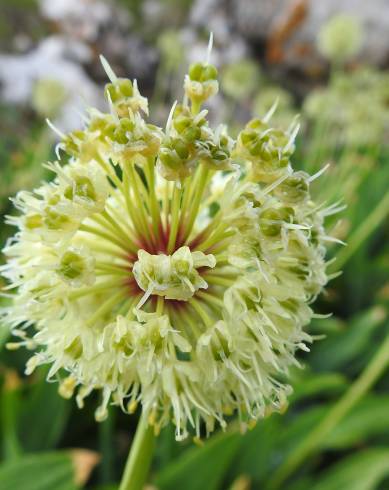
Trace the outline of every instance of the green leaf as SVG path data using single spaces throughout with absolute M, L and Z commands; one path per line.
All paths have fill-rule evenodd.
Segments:
M 155 479 L 155 483 L 159 490 L 167 490 L 183 488 L 186 490 L 196 490 L 200 489 L 215 490 L 220 488 L 225 474 L 241 443 L 241 435 L 236 433 L 223 433 L 214 436 L 206 442 L 203 447 L 195 447 L 187 450 L 178 460 L 174 461 L 160 472 Z
M 376 489 L 378 484 L 389 474 L 389 448 L 378 448 L 365 450 L 343 459 L 338 463 L 332 466 L 317 477 L 317 484 L 310 487 L 310 490 L 337 490 L 341 489 L 364 490 L 372 490 Z
M 75 490 L 79 488 L 75 483 L 75 468 L 73 464 L 70 452 L 53 452 L 49 453 L 43 453 L 26 456 L 14 461 L 0 465 L 0 474 L 1 490 Z
M 2 455 L 4 459 L 9 460 L 16 458 L 23 452 L 18 435 L 18 417 L 22 403 L 21 391 L 20 386 L 20 381 L 15 371 L 10 370 L 5 372 L 4 381 L 0 395 L 0 411 L 1 443 Z
M 266 419 L 258 422 L 257 426 L 242 437 L 242 442 L 238 452 L 234 458 L 234 464 L 230 469 L 228 474 L 231 480 L 242 474 L 250 475 L 254 481 L 264 483 L 270 474 L 289 453 L 293 452 L 294 449 L 306 435 L 321 419 L 329 409 L 328 404 L 321 406 L 317 406 L 310 408 L 298 413 L 289 412 L 283 415 L 275 413 Z
M 389 396 L 378 396 L 370 395 L 369 397 L 361 401 L 343 420 L 331 433 L 326 439 L 323 444 L 325 448 L 338 449 L 344 449 L 359 444 L 376 436 L 389 433 L 389 422 L 388 418 L 389 408 Z
M 231 481 L 240 476 L 245 474 L 250 476 L 253 480 L 258 481 L 264 480 L 266 476 L 274 464 L 274 447 L 278 440 L 281 430 L 282 416 L 276 413 L 265 419 L 258 421 L 256 427 L 248 432 L 242 437 L 242 441 L 239 450 L 235 456 L 233 465 L 229 468 L 228 475 Z
M 117 484 L 107 484 L 109 485 L 105 485 L 94 487 L 93 486 L 93 490 L 118 490 L 118 488 L 119 488 Z
M 309 363 L 317 369 L 326 371 L 331 370 L 336 370 L 348 364 L 365 350 L 378 326 L 381 325 L 386 316 L 386 312 L 384 308 L 379 306 L 374 307 L 361 313 L 351 320 L 346 328 L 342 333 L 329 336 L 327 339 L 315 343 L 309 356 Z
M 289 402 L 292 403 L 308 398 L 312 398 L 318 395 L 328 394 L 332 395 L 341 393 L 347 386 L 347 379 L 342 375 L 338 373 L 314 373 L 310 372 L 302 376 L 302 378 L 295 383 L 292 379 L 293 393 L 289 398 Z
M 40 371 L 40 379 L 29 388 L 30 391 L 23 406 L 20 418 L 20 438 L 26 451 L 48 450 L 55 448 L 64 431 L 70 411 L 71 406 L 71 402 L 62 398 L 58 393 L 58 383 L 48 383 L 45 378 L 45 370 Z M 47 414 L 50 413 L 50 424 L 47 423 Z M 44 437 L 41 436 L 44 432 Z

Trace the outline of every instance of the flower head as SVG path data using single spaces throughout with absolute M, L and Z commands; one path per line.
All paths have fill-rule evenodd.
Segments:
M 330 19 L 321 29 L 318 36 L 318 48 L 321 54 L 322 54 L 331 61 L 335 63 L 341 63 L 347 61 L 358 53 L 361 47 L 363 39 L 363 33 L 362 28 L 357 18 L 346 14 L 340 14 Z
M 226 66 L 222 73 L 221 84 L 223 91 L 227 96 L 237 100 L 242 100 L 249 97 L 256 88 L 257 88 L 260 76 L 259 70 L 257 64 L 249 59 L 243 59 L 241 60 Z
M 284 408 L 290 388 L 284 384 L 289 365 L 296 364 L 295 350 L 306 349 L 311 338 L 303 329 L 312 317 L 311 302 L 326 283 L 324 218 L 329 211 L 311 201 L 309 186 L 312 177 L 303 172 L 294 172 L 290 163 L 298 126 L 294 123 L 286 131 L 272 128 L 269 121 L 274 107 L 264 118 L 251 121 L 234 142 L 225 127 L 211 128 L 201 104 L 217 90 L 216 69 L 208 63 L 192 65 L 184 83 L 188 98 L 172 109 L 165 131 L 145 121 L 148 100 L 141 96 L 135 82 L 117 78 L 104 61 L 111 82 L 104 91 L 111 111 L 104 113 L 91 109 L 84 129 L 63 136 L 58 148 L 58 161 L 46 165 L 55 174 L 52 182 L 43 184 L 33 192 L 19 192 L 13 201 L 20 214 L 7 219 L 19 229 L 4 249 L 8 262 L 1 269 L 13 292 L 12 303 L 0 312 L 19 340 L 20 344 L 35 352 L 26 365 L 29 374 L 40 364 L 50 364 L 49 378 L 60 378 L 60 394 L 70 398 L 75 392 L 78 405 L 94 390 L 101 390 L 101 400 L 95 418 L 104 420 L 110 402 L 131 413 L 141 404 L 156 432 L 173 418 L 178 439 L 186 437 L 191 426 L 199 437 L 203 429 L 208 435 L 217 423 L 224 428 L 230 415 L 237 411 L 243 426 L 271 411 Z
M 303 109 L 304 116 L 309 118 L 312 123 L 316 120 L 328 127 L 326 145 L 332 147 L 343 145 L 354 148 L 359 148 L 367 146 L 387 145 L 387 136 L 389 125 L 389 113 L 386 101 L 388 100 L 389 75 L 385 72 L 364 67 L 348 72 L 340 72 L 333 77 L 330 85 L 314 90 L 305 99 Z

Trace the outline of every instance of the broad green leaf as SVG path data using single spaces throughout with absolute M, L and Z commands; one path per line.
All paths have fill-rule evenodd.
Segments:
M 95 487 L 93 487 L 93 490 L 118 490 L 119 486 L 118 484 L 110 484 L 106 485 L 103 485 Z
M 0 411 L 1 449 L 2 455 L 5 460 L 10 460 L 18 457 L 23 452 L 18 435 L 18 417 L 22 403 L 21 382 L 16 372 L 17 371 L 10 370 L 5 372 L 3 386 L 2 384 L 0 395 Z
M 289 398 L 289 402 L 292 403 L 308 398 L 312 398 L 318 395 L 337 394 L 343 391 L 347 386 L 347 379 L 342 375 L 338 373 L 313 373 L 311 372 L 303 376 L 296 382 L 291 381 L 293 388 L 293 393 Z
M 20 417 L 20 428 L 19 432 L 22 443 L 26 451 L 33 451 L 54 449 L 62 435 L 66 425 L 70 411 L 71 405 L 71 401 L 63 399 L 58 393 L 58 383 L 48 383 L 45 378 L 45 371 L 41 370 L 38 381 L 29 388 L 27 399 L 23 406 Z M 47 417 L 48 412 L 50 415 L 50 424 L 48 424 Z
M 274 447 L 277 443 L 281 429 L 282 417 L 278 414 L 274 414 L 263 420 L 258 421 L 257 426 L 253 429 L 247 432 L 242 438 L 241 445 L 238 452 L 234 457 L 234 463 L 229 467 L 228 476 L 231 481 L 243 474 L 249 475 L 255 481 L 260 481 L 264 479 L 276 462 L 274 456 Z
M 309 363 L 317 369 L 326 371 L 339 369 L 349 363 L 364 351 L 377 327 L 381 325 L 386 315 L 385 309 L 379 306 L 376 306 L 360 314 L 352 320 L 349 323 L 342 333 L 332 335 L 324 340 L 315 342 L 308 357 Z
M 342 460 L 325 471 L 317 477 L 317 483 L 309 488 L 311 490 L 338 490 L 342 489 L 347 490 L 375 490 L 380 482 L 389 475 L 389 448 L 379 448 L 375 449 L 368 449 L 357 453 Z
M 24 456 L 17 460 L 5 463 L 0 466 L 0 486 L 1 490 L 77 490 L 86 482 L 93 468 L 99 460 L 98 455 L 91 451 L 79 449 L 73 450 L 39 453 Z
M 242 438 L 242 442 L 238 452 L 234 458 L 234 464 L 228 473 L 230 478 L 233 479 L 242 474 L 247 474 L 255 481 L 265 482 L 269 475 L 280 463 L 306 436 L 309 431 L 313 429 L 329 408 L 328 405 L 311 407 L 302 412 L 289 412 L 283 415 L 275 414 L 264 420 L 259 422 L 256 427 Z
M 75 490 L 80 487 L 75 483 L 75 469 L 69 452 L 53 452 L 51 453 L 41 453 L 25 456 L 15 461 L 0 465 L 0 474 L 1 490 Z
M 288 483 L 288 489 L 286 490 L 312 490 L 313 485 L 313 481 L 315 481 L 315 477 L 310 475 L 306 475 L 296 480 L 298 481 L 293 481 L 290 483 Z
M 236 433 L 223 433 L 214 436 L 205 442 L 204 446 L 191 448 L 184 452 L 182 456 L 171 463 L 158 474 L 155 480 L 155 484 L 159 490 L 170 490 L 174 489 L 197 490 L 201 489 L 214 490 L 220 489 L 224 476 L 236 453 L 241 444 L 241 435 Z
M 97 424 L 99 453 L 101 454 L 101 462 L 99 466 L 99 482 L 102 484 L 108 484 L 115 481 L 115 472 L 114 470 L 116 454 L 116 446 L 114 438 L 114 430 L 117 413 L 116 407 L 109 407 L 108 412 L 108 417 L 101 423 Z
M 375 396 L 371 395 L 357 404 L 325 440 L 323 445 L 327 448 L 336 449 L 344 449 L 355 445 L 370 439 L 375 436 L 389 433 L 389 420 L 388 416 L 389 410 L 389 395 Z

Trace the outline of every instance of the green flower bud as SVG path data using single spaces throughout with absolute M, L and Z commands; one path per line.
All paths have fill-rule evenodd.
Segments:
M 133 95 L 133 86 L 130 80 L 128 79 L 119 79 L 118 82 L 118 90 L 123 97 L 132 97 Z
M 41 215 L 39 214 L 31 214 L 33 215 L 28 215 L 25 217 L 24 224 L 27 230 L 33 230 L 37 228 L 41 228 L 43 224 L 43 219 Z
M 48 206 L 45 210 L 43 220 L 44 225 L 50 230 L 59 231 L 66 231 L 72 228 L 72 221 L 68 215 L 61 213 L 57 211 L 53 208 Z
M 306 173 L 300 172 L 296 172 L 286 179 L 274 190 L 274 194 L 278 197 L 285 202 L 294 204 L 305 200 L 309 195 L 309 188 L 308 177 Z
M 96 193 L 93 185 L 91 181 L 88 177 L 82 176 L 78 176 L 75 181 L 75 186 L 68 186 L 65 191 L 64 194 L 65 197 L 70 200 L 73 200 L 75 196 L 84 199 L 88 199 L 92 201 L 96 201 Z
M 146 293 L 148 298 L 152 293 L 166 298 L 187 301 L 199 288 L 207 288 L 208 286 L 197 270 L 200 267 L 215 267 L 216 263 L 214 256 L 210 254 L 206 255 L 198 251 L 192 253 L 188 247 L 180 247 L 173 255 L 169 256 L 161 254 L 157 255 L 152 255 L 141 249 L 138 254 L 138 260 L 134 265 L 133 272 L 136 280 L 140 288 Z
M 81 342 L 79 338 L 75 338 L 70 344 L 69 346 L 64 349 L 64 352 L 72 358 L 75 359 L 79 359 L 81 356 L 83 352 L 83 347 Z
M 109 151 L 108 146 L 108 142 L 114 138 L 114 135 L 118 125 L 111 114 L 102 115 L 99 111 L 91 111 L 91 118 L 87 130 L 89 134 L 89 138 L 92 140 L 91 136 L 93 135 L 93 146 L 98 149 L 101 153 L 105 153 Z
M 105 87 L 104 92 L 105 95 L 108 100 L 111 100 L 112 103 L 115 103 L 120 97 L 120 92 L 118 91 L 116 86 L 112 83 L 108 83 Z
M 292 126 L 288 132 L 271 128 L 268 123 L 260 119 L 255 119 L 246 125 L 246 128 L 239 134 L 237 148 L 236 152 L 237 156 L 249 160 L 252 164 L 252 179 L 257 182 L 271 183 L 289 171 L 289 164 L 290 158 L 295 148 L 293 142 L 297 126 Z
M 188 75 L 186 76 L 184 86 L 185 92 L 187 96 L 196 107 L 199 106 L 211 97 L 217 93 L 219 88 L 217 78 L 218 72 L 215 66 L 205 63 L 195 63 L 190 66 Z
M 201 82 L 201 79 L 203 71 L 203 64 L 199 62 L 198 62 L 190 65 L 189 70 L 189 78 L 192 80 Z
M 77 254 L 73 252 L 66 252 L 62 258 L 58 272 L 67 279 L 71 280 L 79 277 L 82 273 L 84 268 L 84 264 L 82 258 Z
M 95 262 L 93 257 L 86 248 L 79 248 L 71 247 L 61 256 L 57 271 L 58 275 L 66 282 L 73 286 L 78 287 L 84 284 L 89 285 L 93 284 L 95 277 L 93 271 Z
M 260 220 L 260 224 L 261 232 L 266 236 L 271 237 L 278 236 L 281 231 L 283 222 L 281 213 L 276 209 L 267 209 L 261 213 Z
M 217 68 L 213 65 L 207 64 L 203 69 L 203 71 L 202 76 L 200 81 L 204 82 L 206 81 L 213 80 L 217 80 L 218 74 L 218 72 Z
M 144 120 L 138 114 L 132 119 L 125 117 L 121 118 L 112 136 L 112 141 L 117 144 L 114 146 L 115 150 L 112 157 L 116 161 L 121 164 L 127 163 L 129 160 L 133 160 L 137 156 L 141 156 L 145 158 L 154 158 L 158 152 L 161 141 L 161 132 L 159 128 L 151 124 L 146 124 Z
M 129 79 L 123 79 L 119 78 L 112 82 L 107 84 L 105 88 L 105 97 L 112 104 L 114 109 L 119 117 L 122 118 L 131 116 L 141 111 L 148 114 L 148 104 L 147 99 L 141 96 L 135 80 L 133 84 Z

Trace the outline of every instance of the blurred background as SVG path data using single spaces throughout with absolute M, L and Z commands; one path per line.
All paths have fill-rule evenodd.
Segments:
M 287 413 L 271 415 L 242 436 L 233 429 L 216 435 L 199 447 L 191 441 L 175 442 L 172 428 L 166 428 L 158 438 L 149 489 L 223 490 L 280 489 L 295 490 L 352 490 L 389 489 L 389 382 L 386 357 L 380 348 L 389 334 L 388 310 L 389 296 L 389 0 L 380 0 L 164 0 L 0 0 L 0 239 L 1 247 L 14 231 L 2 223 L 5 215 L 13 212 L 9 198 L 20 189 L 31 189 L 47 176 L 41 162 L 54 158 L 55 137 L 44 121 L 47 117 L 63 132 L 82 126 L 81 113 L 87 105 L 104 108 L 102 88 L 106 80 L 98 56 L 103 53 L 118 75 L 137 79 L 143 95 L 149 97 L 152 122 L 164 126 L 172 101 L 182 98 L 183 77 L 190 62 L 204 59 L 210 31 L 215 35 L 212 62 L 219 68 L 220 92 L 209 105 L 212 122 L 227 122 L 233 134 L 251 117 L 264 115 L 277 99 L 279 104 L 272 123 L 286 128 L 298 113 L 302 123 L 293 164 L 313 174 L 329 162 L 329 169 L 315 182 L 314 195 L 319 203 L 343 203 L 348 207 L 328 224 L 333 236 L 348 243 L 347 247 L 329 243 L 329 256 L 338 258 L 329 267 L 334 276 L 315 308 L 323 316 L 332 311 L 334 316 L 315 319 L 308 329 L 319 338 L 310 352 L 299 356 L 303 368 L 291 372 L 294 390 Z M 97 424 L 92 416 L 98 401 L 91 396 L 83 412 L 57 394 L 57 385 L 46 383 L 43 369 L 27 379 L 22 370 L 28 355 L 23 351 L 9 352 L 4 347 L 9 335 L 3 328 L 0 332 L 0 489 L 5 490 L 115 490 L 138 421 L 113 408 L 107 421 Z

